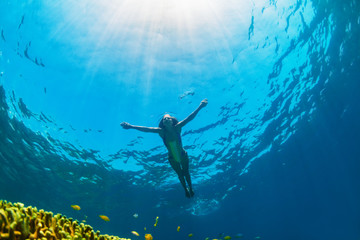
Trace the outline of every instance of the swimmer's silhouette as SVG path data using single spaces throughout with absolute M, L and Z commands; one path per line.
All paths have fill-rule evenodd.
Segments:
M 205 99 L 201 101 L 201 102 L 198 108 L 187 117 L 183 120 L 179 122 L 176 118 L 169 115 L 170 114 L 165 114 L 161 120 L 158 127 L 154 127 L 136 126 L 130 124 L 126 122 L 122 122 L 121 125 L 124 129 L 135 129 L 144 132 L 158 133 L 163 140 L 165 145 L 168 150 L 168 157 L 170 164 L 177 174 L 179 178 L 180 182 L 184 189 L 186 197 L 191 198 L 194 194 L 192 187 L 191 178 L 189 172 L 189 158 L 187 153 L 184 149 L 182 145 L 181 134 L 181 129 L 189 122 L 194 119 L 198 112 L 207 105 L 208 101 Z M 187 181 L 188 186 L 189 187 L 185 186 Z

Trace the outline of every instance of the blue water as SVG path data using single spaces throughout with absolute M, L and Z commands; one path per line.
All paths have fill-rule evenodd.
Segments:
M 120 1 L 37 1 L 1 0 L 0 5 L 0 199 L 23 203 L 81 220 L 87 216 L 87 223 L 103 233 L 136 239 L 130 232 L 150 233 L 157 239 L 187 239 L 189 233 L 193 233 L 192 239 L 220 238 L 242 234 L 244 239 L 302 240 L 307 239 L 360 239 L 360 233 L 360 104 L 360 5 L 358 1 L 297 0 L 209 1 Z M 167 160 L 167 153 L 160 137 L 154 134 L 122 129 L 119 124 L 124 121 L 137 125 L 156 126 L 164 113 L 169 112 L 181 120 L 190 114 L 205 97 L 210 103 L 182 130 L 183 145 L 190 157 L 190 169 L 196 197 L 188 200 Z M 71 209 L 70 204 L 79 204 L 82 209 L 78 212 Z M 111 222 L 103 222 L 99 214 L 107 215 Z M 153 226 L 156 216 L 160 216 L 158 226 Z

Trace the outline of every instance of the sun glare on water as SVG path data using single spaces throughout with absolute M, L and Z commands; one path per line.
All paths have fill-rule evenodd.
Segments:
M 74 55 L 82 57 L 87 65 L 88 72 L 97 71 L 103 67 L 106 72 L 116 72 L 118 79 L 132 79 L 133 84 L 141 84 L 145 89 L 149 89 L 150 82 L 156 73 L 167 75 L 167 79 L 175 79 L 171 76 L 179 76 L 183 73 L 190 74 L 202 74 L 200 68 L 207 66 L 211 68 L 209 63 L 203 62 L 215 58 L 208 55 L 219 56 L 230 55 L 230 50 L 232 38 L 239 42 L 242 38 L 233 36 L 242 24 L 248 28 L 252 4 L 251 0 L 241 1 L 230 0 L 225 3 L 219 0 L 109 0 L 107 1 L 84 1 L 61 3 L 65 20 L 60 23 L 60 31 L 64 29 L 71 29 L 71 34 L 55 33 L 67 44 L 71 42 Z M 226 56 L 227 61 L 231 62 L 231 56 Z M 141 79 L 141 83 L 137 82 L 133 79 Z M 63 36 L 72 36 L 67 40 Z M 188 74 L 188 79 L 194 78 Z
M 180 1 L 176 0 L 144 0 L 118 1 L 114 0 L 110 2 L 101 3 L 108 13 L 102 16 L 106 18 L 110 17 L 115 21 L 112 23 L 127 23 L 133 26 L 140 26 L 150 24 L 150 26 L 155 27 L 171 28 L 181 30 L 188 28 L 195 28 L 205 24 L 210 24 L 214 22 L 214 15 L 221 11 L 220 5 L 213 1 L 199 0 L 198 1 L 184 0 Z
M 237 1 L 231 0 L 225 3 L 218 0 L 139 0 L 109 0 L 107 1 L 81 1 L 75 2 L 71 1 L 67 4 L 63 4 L 63 10 L 66 20 L 75 26 L 74 30 L 86 34 L 87 38 L 95 38 L 98 44 L 110 44 L 114 42 L 123 43 L 129 40 L 133 40 L 133 44 L 141 47 L 138 43 L 145 39 L 153 44 L 157 41 L 161 47 L 167 44 L 161 40 L 165 38 L 173 42 L 192 39 L 196 41 L 203 39 L 209 39 L 210 35 L 216 39 L 216 35 L 227 34 L 232 20 L 236 18 L 238 25 L 242 23 L 243 19 L 248 18 L 242 12 L 250 12 L 251 1 Z

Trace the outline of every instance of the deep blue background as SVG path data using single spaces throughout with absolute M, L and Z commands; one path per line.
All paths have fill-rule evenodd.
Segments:
M 32 5 L 35 10 L 26 12 L 24 22 L 19 25 L 24 8 L 19 10 L 17 17 L 0 10 L 2 35 L 1 46 L 0 172 L 0 198 L 15 202 L 21 202 L 82 220 L 86 214 L 88 223 L 102 232 L 132 238 L 130 231 L 149 232 L 157 239 L 186 239 L 189 233 L 194 233 L 193 239 L 218 238 L 228 235 L 244 234 L 243 240 L 255 238 L 281 240 L 324 239 L 359 239 L 360 235 L 360 140 L 360 96 L 360 4 L 356 1 L 294 1 L 289 9 L 285 9 L 287 22 L 285 32 L 300 22 L 299 32 L 294 39 L 278 36 L 276 54 L 266 56 L 266 48 L 257 46 L 255 52 L 269 61 L 243 61 L 246 51 L 235 54 L 232 64 L 236 63 L 240 69 L 250 70 L 245 77 L 247 81 L 230 81 L 232 74 L 221 76 L 208 76 L 210 87 L 201 86 L 194 82 L 195 96 L 185 98 L 187 102 L 165 98 L 166 93 L 158 93 L 153 101 L 142 95 L 138 102 L 120 102 L 119 112 L 111 108 L 119 99 L 111 98 L 120 92 L 122 101 L 135 89 L 128 89 L 119 83 L 115 87 L 108 82 L 102 86 L 117 89 L 105 97 L 93 93 L 98 87 L 88 90 L 89 101 L 107 100 L 91 106 L 98 110 L 87 116 L 84 109 L 72 115 L 84 100 L 73 96 L 73 92 L 81 92 L 81 81 L 72 85 L 64 78 L 64 86 L 57 77 L 67 76 L 73 80 L 80 74 L 81 70 L 62 73 L 64 66 L 71 65 L 60 56 L 54 59 L 62 64 L 56 65 L 45 57 L 35 62 L 31 48 L 37 41 L 29 45 L 20 29 L 34 30 L 40 28 L 35 24 L 26 25 L 30 13 L 42 15 L 42 8 Z M 186 199 L 172 171 L 166 162 L 166 153 L 163 148 L 152 145 L 145 141 L 162 141 L 157 138 L 130 132 L 122 132 L 117 123 L 128 118 L 146 124 L 156 124 L 158 116 L 147 117 L 148 113 L 157 114 L 167 107 L 181 105 L 178 115 L 182 116 L 191 111 L 202 97 L 209 94 L 209 108 L 183 132 L 187 150 L 192 153 L 191 172 L 195 179 L 196 198 Z M 253 46 L 258 28 L 256 15 L 247 25 L 249 46 Z M 310 24 L 306 25 L 301 6 L 311 3 L 315 14 Z M 66 113 L 74 117 L 74 125 L 84 124 L 83 129 L 74 130 L 62 122 L 67 118 L 61 114 Z M 119 147 L 118 158 L 101 153 L 111 151 L 105 145 L 118 146 L 113 142 L 120 141 L 126 148 Z M 257 105 L 254 101 L 267 86 L 271 86 L 263 104 Z M 282 4 L 272 0 L 263 6 L 254 6 L 253 12 L 266 12 L 266 7 Z M 118 112 L 114 120 L 105 119 L 108 113 L 100 110 L 108 103 L 111 111 Z M 87 144 L 99 144 L 100 151 L 82 146 L 77 140 L 86 138 Z M 145 100 L 164 103 L 160 111 L 145 104 Z M 43 119 L 49 114 L 43 110 L 54 107 L 55 118 Z M 80 204 L 83 210 L 76 212 L 70 208 L 70 204 Z M 109 215 L 111 222 L 105 222 L 98 218 L 99 214 Z M 297 10 L 301 12 L 298 22 L 291 21 Z M 125 159 L 121 170 L 113 163 Z M 291 136 L 282 142 L 281 131 Z M 244 142 L 256 135 L 253 145 Z M 144 169 L 133 170 L 133 161 Z M 156 216 L 160 217 L 158 227 L 153 227 Z M 23 46 L 30 48 L 26 58 Z M 168 83 L 174 89 L 183 87 Z M 202 179 L 208 173 L 210 177 L 206 181 Z M 11 22 L 12 17 L 18 20 L 16 24 Z M 140 216 L 136 219 L 132 216 L 135 212 Z M 3 6 L 12 5 L 4 0 Z M 53 82 L 47 82 L 53 74 Z M 33 51 L 42 56 L 46 53 Z M 180 224 L 181 232 L 175 231 Z M 81 115 L 85 115 L 87 120 L 82 120 Z M 60 101 L 54 105 L 50 105 L 56 100 Z M 257 56 L 247 56 L 254 60 Z M 87 126 L 97 126 L 92 130 Z M 43 61 L 45 68 L 38 63 Z M 116 74 L 109 70 L 108 75 Z M 103 127 L 105 134 L 100 136 Z M 277 13 L 283 12 L 275 7 Z

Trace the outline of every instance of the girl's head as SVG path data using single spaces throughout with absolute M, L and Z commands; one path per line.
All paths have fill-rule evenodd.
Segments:
M 171 126 L 175 126 L 178 122 L 178 120 L 174 117 L 170 116 L 169 114 L 165 114 L 162 118 L 159 124 L 159 127 L 162 128 Z

